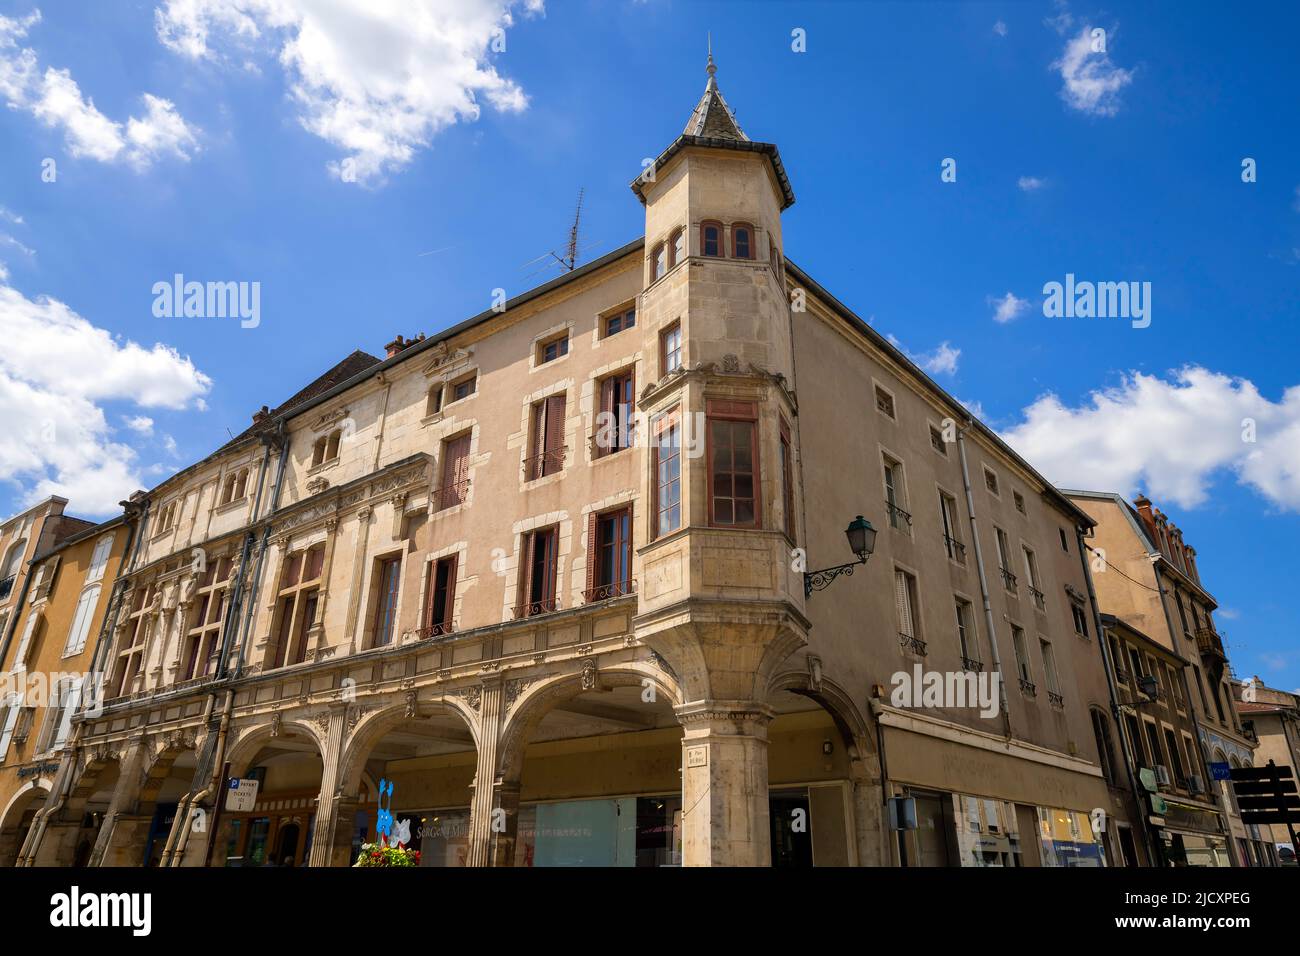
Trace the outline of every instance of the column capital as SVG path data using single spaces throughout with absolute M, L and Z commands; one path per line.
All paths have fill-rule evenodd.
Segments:
M 757 722 L 765 725 L 771 721 L 775 715 L 775 711 L 768 705 L 752 700 L 705 700 L 689 702 L 673 708 L 679 722 L 684 725 L 734 721 Z

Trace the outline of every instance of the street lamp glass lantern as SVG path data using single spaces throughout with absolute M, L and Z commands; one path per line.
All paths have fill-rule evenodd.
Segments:
M 863 562 L 873 552 L 877 531 L 863 516 L 858 515 L 845 530 L 846 535 L 851 551 Z

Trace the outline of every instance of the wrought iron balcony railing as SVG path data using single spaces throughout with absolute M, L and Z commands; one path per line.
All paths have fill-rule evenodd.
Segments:
M 584 590 L 583 594 L 585 603 L 593 603 L 636 593 L 636 579 L 629 579 L 624 581 L 607 583 L 590 589 Z
M 944 539 L 947 550 L 948 556 L 952 559 L 962 564 L 966 563 L 966 548 L 964 544 L 949 535 L 945 534 Z
M 891 526 L 900 530 L 910 530 L 912 523 L 912 515 L 893 502 L 886 500 L 887 513 L 888 513 Z
M 1226 656 L 1221 635 L 1212 628 L 1198 628 L 1195 633 L 1198 650 L 1202 655 L 1214 657 L 1226 661 Z
M 913 636 L 902 634 L 900 633 L 899 638 L 901 647 L 914 653 L 920 656 L 925 656 L 927 653 L 927 642 Z
M 1036 697 L 1036 685 L 1031 681 L 1025 678 L 1020 678 L 1019 683 L 1021 689 L 1025 694 Z
M 440 511 L 461 504 L 465 501 L 470 483 L 468 477 L 451 483 L 432 492 L 434 511 Z
M 1018 593 L 1017 579 L 1016 575 L 1004 567 L 999 568 L 1003 580 L 1005 589 L 1013 594 Z
M 963 656 L 961 659 L 963 668 L 965 670 L 978 673 L 982 672 L 983 662 Z
M 413 635 L 415 640 L 424 640 L 451 635 L 455 630 L 453 622 L 441 622 L 433 624 L 427 624 L 420 627 L 416 628 Z
M 1036 608 L 1041 611 L 1045 611 L 1045 594 L 1036 587 L 1030 584 L 1029 590 Z
M 1053 706 L 1059 708 L 1064 708 L 1064 698 L 1060 693 L 1049 691 L 1048 693 L 1049 703 Z
M 558 597 L 544 600 L 529 602 L 517 605 L 513 609 L 514 618 L 518 620 L 559 610 L 559 602 Z
M 558 473 L 562 468 L 566 458 L 567 446 L 563 446 L 559 448 L 549 450 L 525 459 L 524 464 L 526 481 L 532 481 L 548 475 Z

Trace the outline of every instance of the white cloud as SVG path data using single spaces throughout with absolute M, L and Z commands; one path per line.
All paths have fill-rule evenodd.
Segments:
M 1029 304 L 1027 300 L 1018 297 L 1009 291 L 1002 297 L 989 297 L 988 302 L 994 309 L 993 317 L 996 322 L 1004 324 L 1013 320 L 1027 310 Z
M 892 345 L 898 348 L 914 363 L 932 375 L 939 374 L 956 374 L 961 350 L 953 347 L 945 340 L 936 349 L 929 353 L 914 353 L 907 349 L 893 334 L 886 336 Z
M 994 23 L 993 31 L 999 35 L 1004 37 L 1007 35 L 1008 31 L 1007 25 L 1003 21 L 999 20 Z
M 1094 392 L 1077 407 L 1067 407 L 1053 394 L 1042 396 L 1022 412 L 1025 420 L 1003 432 L 1003 437 L 1050 480 L 1059 485 L 1132 494 L 1139 490 L 1189 509 L 1204 503 L 1215 480 L 1230 475 L 1282 510 L 1300 511 L 1300 386 L 1291 386 L 1276 403 L 1262 396 L 1253 383 L 1192 365 L 1175 371 L 1165 378 L 1133 371 L 1116 387 Z
M 1067 41 L 1060 57 L 1050 67 L 1059 72 L 1063 82 L 1061 96 L 1071 108 L 1095 116 L 1111 116 L 1117 114 L 1119 107 L 1119 91 L 1132 82 L 1133 72 L 1114 65 L 1108 56 L 1103 35 L 1099 49 L 1092 28 L 1085 26 L 1077 35 Z
M 542 13 L 542 0 L 377 0 L 349 5 L 332 0 L 167 0 L 154 12 L 158 39 L 169 49 L 191 59 L 227 59 L 218 49 L 237 51 L 242 58 L 275 53 L 289 80 L 289 89 L 302 127 L 341 150 L 346 158 L 329 166 L 342 179 L 370 184 L 405 166 L 446 126 L 480 117 L 480 97 L 502 112 L 523 111 L 529 101 L 518 84 L 498 73 L 490 58 L 514 21 L 513 10 L 521 5 L 527 14 Z
M 24 220 L 22 216 L 16 214 L 4 207 L 0 205 L 0 220 L 4 220 L 16 225 L 20 225 L 24 224 Z
M 1042 178 L 1030 176 L 1020 176 L 1017 182 L 1018 187 L 1023 191 L 1030 192 L 1040 189 L 1046 184 Z
M 0 479 L 19 485 L 28 503 L 55 493 L 69 498 L 78 512 L 104 515 L 117 509 L 119 501 L 142 484 L 135 449 L 114 439 L 102 402 L 125 402 L 140 408 L 183 408 L 211 389 L 210 379 L 172 349 L 157 343 L 150 349 L 133 342 L 117 340 L 57 300 L 41 297 L 30 299 L 6 284 L 0 284 L 0 339 L 6 346 L 0 353 L 0 420 L 11 424 L 0 430 Z M 146 415 L 131 415 L 126 427 L 140 434 Z
M 154 422 L 152 418 L 142 415 L 135 416 L 123 416 L 123 421 L 126 427 L 142 435 L 148 436 L 152 434 Z
M 0 17 L 0 96 L 10 109 L 28 111 L 48 127 L 62 130 L 70 156 L 85 157 L 108 163 L 124 161 L 140 171 L 165 154 L 186 160 L 197 147 L 196 130 L 184 122 L 170 101 L 144 93 L 145 115 L 130 118 L 125 125 L 107 117 L 83 93 L 69 70 L 47 67 L 42 75 L 35 50 L 18 44 L 41 18 L 39 10 L 22 19 Z

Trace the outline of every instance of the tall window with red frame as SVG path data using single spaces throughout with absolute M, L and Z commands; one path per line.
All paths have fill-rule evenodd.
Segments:
M 719 401 L 708 402 L 708 445 L 710 509 L 710 522 L 716 526 L 755 528 L 760 527 L 759 512 L 760 501 L 757 433 L 757 407 L 753 402 Z
M 587 601 L 597 601 L 632 593 L 631 569 L 632 563 L 631 512 L 628 507 L 596 517 L 594 541 L 590 545 L 593 549 L 588 558 L 593 562 L 594 576 L 586 594 Z
M 548 612 L 558 609 L 558 600 L 556 594 L 558 547 L 558 529 L 554 526 L 527 533 L 522 543 L 524 559 L 521 564 L 520 593 L 521 599 L 515 608 L 515 617 L 520 618 Z

